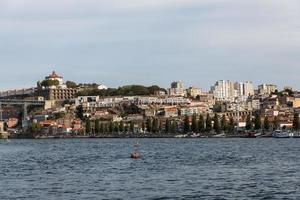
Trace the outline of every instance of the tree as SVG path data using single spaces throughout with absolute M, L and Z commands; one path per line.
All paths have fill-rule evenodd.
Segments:
M 234 120 L 232 116 L 229 121 L 228 130 L 230 133 L 233 133 L 235 126 Z
M 42 127 L 39 123 L 38 123 L 32 122 L 34 123 L 29 124 L 28 129 L 31 134 L 35 135 L 39 132 L 41 131 Z
M 101 120 L 97 119 L 95 121 L 95 131 L 97 134 L 100 133 L 100 121 Z
M 220 126 L 219 119 L 217 114 L 215 114 L 213 119 L 214 123 L 213 127 L 216 133 L 220 133 Z
M 130 132 L 133 133 L 134 133 L 134 122 L 132 120 L 130 123 Z
M 199 132 L 197 119 L 197 115 L 194 114 L 192 118 L 192 127 L 191 128 L 193 132 Z
M 71 81 L 66 81 L 66 84 L 67 88 L 77 88 L 77 84 L 75 82 Z
M 99 133 L 102 133 L 102 135 L 105 131 L 104 124 L 102 122 L 100 125 Z
M 175 121 L 174 120 L 171 124 L 171 128 L 170 132 L 174 134 L 177 132 L 177 122 Z
M 54 86 L 58 86 L 59 85 L 59 81 L 57 80 L 45 80 L 41 82 L 41 86 L 47 87 Z
M 147 118 L 146 124 L 146 128 L 149 133 L 153 132 L 152 131 L 152 119 L 151 118 Z
M 144 133 L 146 129 L 146 125 L 144 121 L 142 123 L 142 130 Z
M 270 123 L 268 117 L 269 116 L 265 116 L 264 121 L 264 128 L 265 130 L 269 130 L 270 128 Z
M 109 133 L 112 133 L 114 129 L 114 125 L 112 121 L 109 123 Z
M 257 113 L 255 114 L 254 125 L 254 129 L 257 130 L 261 129 L 261 119 L 259 114 Z
M 189 117 L 187 116 L 185 116 L 184 123 L 184 132 L 186 133 L 190 132 L 190 124 Z
M 156 133 L 159 131 L 159 122 L 157 118 L 154 118 L 152 122 L 152 130 L 155 134 Z
M 89 134 L 91 133 L 91 123 L 89 117 L 86 121 L 86 128 L 85 126 L 86 130 L 86 133 Z
M 201 114 L 199 117 L 198 124 L 198 129 L 200 132 L 204 132 L 205 130 L 205 123 L 204 118 Z
M 251 115 L 249 114 L 246 119 L 246 130 L 251 130 L 252 128 L 252 124 Z
M 82 105 L 79 105 L 76 109 L 75 113 L 76 111 L 76 117 L 82 120 L 83 120 L 84 116 L 83 115 L 83 109 Z
M 295 113 L 294 116 L 293 125 L 293 129 L 297 131 L 300 129 L 299 116 L 299 114 Z
M 278 116 L 275 116 L 273 124 L 274 129 L 278 129 L 279 127 L 279 121 Z
M 226 117 L 223 113 L 221 121 L 221 131 L 222 129 L 225 133 L 227 131 L 228 127 Z
M 114 124 L 114 131 L 115 133 L 119 133 L 119 124 L 120 123 L 116 122 Z
M 165 133 L 169 133 L 171 129 L 171 123 L 169 119 L 167 119 L 165 125 Z
M 119 124 L 119 130 L 120 132 L 124 132 L 124 122 L 122 120 Z
M 205 127 L 206 132 L 210 132 L 212 129 L 212 121 L 209 114 L 207 114 L 206 121 L 205 125 L 206 123 L 206 129 Z

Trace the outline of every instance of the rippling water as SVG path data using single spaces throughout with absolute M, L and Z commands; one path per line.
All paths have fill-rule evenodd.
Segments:
M 134 141 L 133 139 L 79 139 L 57 140 L 22 140 L 0 141 L 0 199 L 32 199 L 36 200 L 47 199 L 172 199 L 300 199 L 300 141 L 296 139 L 270 139 L 141 139 L 140 141 L 143 158 L 139 160 L 133 160 L 129 158 Z

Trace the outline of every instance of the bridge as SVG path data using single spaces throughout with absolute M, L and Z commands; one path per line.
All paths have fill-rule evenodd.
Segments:
M 28 126 L 27 119 L 28 116 L 27 111 L 28 106 L 43 106 L 45 105 L 45 101 L 30 100 L 26 100 L 8 99 L 0 99 L 0 121 L 4 120 L 3 119 L 3 114 L 2 105 L 19 105 L 23 106 L 23 114 L 22 125 L 23 127 L 27 127 Z

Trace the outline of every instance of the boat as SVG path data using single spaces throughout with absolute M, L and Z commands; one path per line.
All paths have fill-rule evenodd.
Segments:
M 272 137 L 275 138 L 290 138 L 294 137 L 294 133 L 290 131 L 282 130 L 276 130 L 272 133 Z
M 133 159 L 137 159 L 141 158 L 141 154 L 138 150 L 139 144 L 137 140 L 136 143 L 134 145 L 135 150 L 130 154 L 130 157 Z

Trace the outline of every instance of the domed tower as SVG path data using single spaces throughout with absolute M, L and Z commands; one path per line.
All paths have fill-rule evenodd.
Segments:
M 46 77 L 45 76 L 45 80 L 57 80 L 59 83 L 59 85 L 63 85 L 63 77 L 58 75 L 54 70 L 52 73 L 52 74 Z

